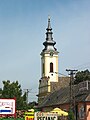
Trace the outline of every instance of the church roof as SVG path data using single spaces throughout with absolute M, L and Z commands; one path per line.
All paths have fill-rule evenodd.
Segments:
M 63 88 L 62 88 L 52 93 L 46 97 L 40 106 L 37 106 L 41 108 L 46 107 L 58 105 L 63 104 L 69 103 L 70 99 L 70 87 L 68 86 Z M 79 90 L 78 85 L 76 85 L 75 87 L 74 85 L 75 91 L 75 98 L 76 102 L 88 102 L 89 101 L 90 103 L 90 89 L 78 92 Z
M 62 76 L 63 77 L 58 77 L 58 82 L 50 82 L 51 90 L 51 92 L 58 90 L 61 88 L 68 86 L 70 82 L 70 77 L 66 77 Z

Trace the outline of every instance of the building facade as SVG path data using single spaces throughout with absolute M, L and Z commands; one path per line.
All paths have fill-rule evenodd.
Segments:
M 90 120 L 90 81 L 87 80 L 87 81 L 82 82 L 74 86 L 74 91 L 73 91 L 75 94 L 75 101 L 74 101 L 75 103 L 73 107 L 73 109 L 75 113 L 76 120 Z M 48 96 L 44 100 L 42 104 L 37 107 L 39 108 L 43 111 L 47 112 L 52 110 L 57 107 L 63 110 L 68 112 L 70 108 L 70 86 L 66 86 L 66 87 L 61 88 L 56 91 L 55 91 Z

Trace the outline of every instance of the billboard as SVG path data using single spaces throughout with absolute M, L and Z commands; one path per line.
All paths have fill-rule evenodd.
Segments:
M 9 115 L 13 115 L 11 114 L 15 115 L 16 109 L 15 111 L 15 106 L 16 100 L 14 99 L 0 99 L 0 115 L 4 115 L 2 114 Z
M 45 112 L 35 112 L 35 120 L 58 120 L 58 118 L 59 114 L 57 113 Z

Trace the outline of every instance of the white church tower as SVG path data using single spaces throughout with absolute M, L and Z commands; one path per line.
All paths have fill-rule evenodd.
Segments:
M 58 82 L 58 74 L 56 74 L 56 72 L 58 73 L 58 53 L 59 53 L 55 47 L 53 46 L 57 43 L 53 40 L 52 33 L 53 35 L 52 30 L 50 23 L 50 18 L 48 18 L 48 26 L 46 30 L 47 30 L 46 35 L 46 41 L 42 44 L 44 45 L 44 49 L 42 51 L 40 55 L 41 55 L 41 79 L 39 81 L 39 88 L 38 101 L 39 105 L 43 100 L 51 91 L 51 83 L 53 82 L 55 82 L 53 83 Z
M 48 26 L 46 30 L 47 30 L 46 35 L 46 41 L 42 44 L 46 47 L 42 50 L 41 55 L 41 64 L 42 78 L 45 77 L 49 77 L 50 78 L 50 82 L 58 82 L 58 74 L 54 73 L 57 72 L 58 72 L 58 52 L 56 48 L 53 46 L 57 43 L 53 40 L 52 33 L 53 35 L 52 30 L 50 23 L 50 18 L 48 18 Z

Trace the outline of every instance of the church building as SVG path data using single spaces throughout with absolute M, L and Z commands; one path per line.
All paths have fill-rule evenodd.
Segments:
M 41 79 L 39 81 L 39 92 L 37 96 L 38 96 L 38 103 L 41 104 L 46 97 L 51 93 L 56 90 L 60 89 L 61 86 L 62 88 L 63 83 L 62 85 L 62 81 L 64 82 L 67 77 L 62 77 L 62 78 L 58 76 L 58 53 L 59 53 L 55 47 L 56 42 L 53 40 L 53 36 L 52 36 L 53 34 L 50 21 L 50 18 L 48 18 L 48 25 L 46 31 L 46 39 L 44 43 L 43 41 L 44 48 L 41 52 L 40 56 L 41 54 Z M 66 83 L 67 84 L 63 84 L 65 85 L 69 84 L 68 83 L 69 78 Z
M 48 26 L 46 30 L 47 30 L 46 35 L 46 41 L 42 44 L 44 45 L 44 49 L 42 51 L 40 55 L 41 55 L 41 79 L 39 81 L 39 92 L 37 96 L 38 96 L 38 104 L 37 108 L 38 108 L 42 111 L 48 112 L 52 110 L 57 107 L 60 108 L 60 109 L 68 112 L 70 108 L 71 104 L 70 91 L 70 77 L 66 77 L 64 76 L 62 77 L 58 76 L 58 53 L 59 53 L 55 47 L 56 42 L 53 39 L 52 34 L 52 29 L 50 23 L 50 18 L 48 18 Z M 76 120 L 90 120 L 90 81 L 88 80 L 81 82 L 78 84 L 73 86 L 74 90 L 73 88 L 74 95 L 74 99 L 73 103 L 74 113 Z

